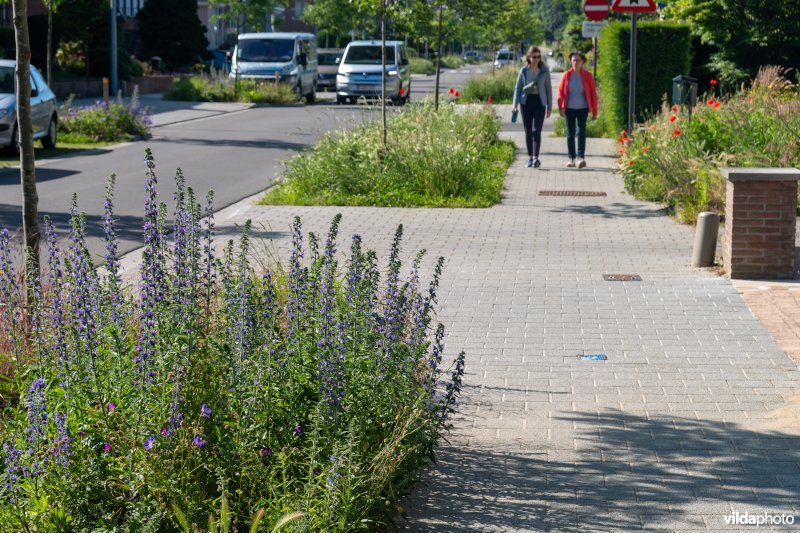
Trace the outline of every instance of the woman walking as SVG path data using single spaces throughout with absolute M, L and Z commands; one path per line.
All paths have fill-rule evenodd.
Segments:
M 567 145 L 569 157 L 566 167 L 575 167 L 577 158 L 577 167 L 582 168 L 586 167 L 585 157 L 586 133 L 585 129 L 588 115 L 590 111 L 593 119 L 597 120 L 598 110 L 597 96 L 594 78 L 587 70 L 583 69 L 586 59 L 585 55 L 581 52 L 572 52 L 569 57 L 573 67 L 564 73 L 559 84 L 557 101 L 560 115 L 566 118 L 567 130 Z M 577 152 L 575 145 L 575 138 L 577 134 Z
M 526 141 L 526 147 L 529 159 L 525 165 L 529 168 L 538 168 L 541 163 L 539 159 L 541 140 L 541 132 L 545 116 L 550 117 L 552 108 L 552 89 L 549 69 L 543 60 L 540 48 L 531 45 L 526 55 L 526 64 L 520 70 L 516 84 L 513 99 L 513 114 L 517 113 L 521 103 L 523 124 Z

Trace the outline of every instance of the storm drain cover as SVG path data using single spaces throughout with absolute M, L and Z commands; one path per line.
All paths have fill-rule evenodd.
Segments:
M 581 191 L 559 190 L 543 190 L 539 192 L 539 196 L 559 196 L 582 197 L 595 197 L 604 196 L 608 195 L 604 192 L 596 191 Z
M 585 355 L 579 355 L 577 356 L 579 360 L 594 361 L 602 361 L 607 360 L 607 358 L 605 354 L 587 354 Z
M 609 281 L 642 281 L 641 276 L 634 274 L 603 274 L 604 280 Z

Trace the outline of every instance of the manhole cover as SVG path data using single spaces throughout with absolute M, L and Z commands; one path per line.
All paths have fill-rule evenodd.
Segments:
M 594 191 L 577 191 L 561 190 L 551 191 L 543 190 L 539 192 L 539 196 L 560 196 L 583 197 L 593 197 L 606 196 L 606 192 Z
M 604 274 L 603 276 L 604 280 L 609 281 L 642 281 L 641 276 L 633 274 Z
M 587 354 L 585 355 L 579 355 L 577 356 L 579 360 L 596 361 L 603 361 L 607 360 L 607 356 L 604 354 Z

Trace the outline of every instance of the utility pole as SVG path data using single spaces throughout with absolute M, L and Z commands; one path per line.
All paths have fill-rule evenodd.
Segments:
M 439 99 L 440 75 L 440 69 L 442 49 L 442 32 L 443 10 L 443 5 L 441 1 L 439 4 L 438 24 L 437 35 L 437 52 L 436 65 L 435 88 L 435 110 L 438 111 Z
M 117 96 L 118 86 L 118 76 L 117 53 L 117 25 L 116 18 L 117 7 L 116 0 L 110 0 L 111 32 L 111 63 L 110 86 L 112 97 Z

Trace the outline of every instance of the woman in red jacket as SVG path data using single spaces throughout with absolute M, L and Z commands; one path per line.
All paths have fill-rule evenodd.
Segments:
M 569 156 L 567 167 L 575 167 L 577 158 L 577 167 L 582 168 L 586 167 L 585 157 L 586 133 L 585 129 L 589 112 L 596 121 L 598 113 L 597 95 L 594 79 L 590 73 L 583 68 L 587 57 L 581 52 L 572 52 L 569 57 L 573 68 L 565 72 L 560 81 L 557 99 L 560 116 L 566 117 L 567 129 L 567 145 Z M 578 139 L 577 153 L 575 146 L 575 140 L 576 134 Z

